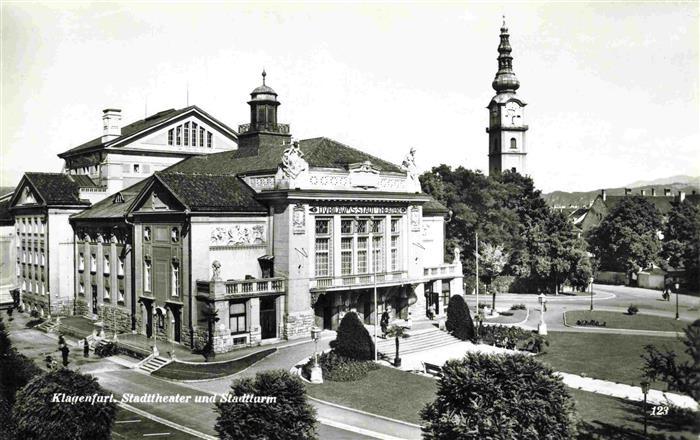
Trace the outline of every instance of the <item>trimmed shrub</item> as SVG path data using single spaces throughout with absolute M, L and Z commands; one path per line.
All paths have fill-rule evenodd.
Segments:
M 549 345 L 548 340 L 534 331 L 526 330 L 519 327 L 511 326 L 488 325 L 482 327 L 481 332 L 482 343 L 508 349 L 516 349 L 539 353 L 544 347 Z
M 372 361 L 360 361 L 343 357 L 332 351 L 319 355 L 319 365 L 322 369 L 324 380 L 343 382 L 355 381 L 363 378 L 367 375 L 369 371 L 375 370 L 380 367 Z M 312 357 L 303 367 L 303 372 L 306 377 L 310 377 L 311 369 L 315 363 Z
M 337 338 L 329 344 L 339 356 L 357 360 L 374 360 L 374 341 L 356 313 L 352 312 L 347 312 L 343 318 L 337 330 Z
M 242 439 L 295 440 L 313 440 L 317 438 L 315 430 L 316 420 L 316 410 L 308 403 L 305 393 L 305 387 L 301 379 L 284 370 L 272 370 L 259 373 L 253 378 L 234 379 L 229 391 L 230 396 L 239 396 L 249 395 L 261 397 L 275 397 L 275 402 L 255 403 L 227 402 L 220 399 L 215 405 L 215 411 L 219 414 L 215 427 L 220 438 L 225 440 Z
M 515 304 L 511 306 L 510 310 L 525 310 L 527 309 L 525 305 L 525 304 L 520 303 L 522 304 Z
M 94 377 L 65 369 L 59 369 L 34 378 L 23 389 L 18 392 L 13 409 L 13 419 L 16 425 L 18 438 L 31 439 L 76 440 L 110 440 L 117 409 L 115 402 L 83 402 L 72 404 L 52 402 L 53 393 L 64 393 L 69 396 L 110 396 L 99 384 Z
M 637 314 L 639 310 L 637 306 L 633 304 L 629 306 L 627 312 L 630 315 L 635 315 Z
M 95 348 L 95 354 L 100 357 L 107 357 L 116 355 L 119 353 L 119 349 L 118 344 L 112 341 L 110 341 L 102 344 L 98 344 Z
M 473 322 L 467 305 L 464 299 L 461 295 L 455 295 L 450 298 L 447 311 L 446 329 L 454 336 L 462 340 L 472 340 L 475 334 Z
M 529 356 L 522 355 L 504 356 L 470 353 L 460 360 L 449 360 L 442 369 L 442 376 L 438 379 L 437 396 L 434 402 L 430 403 L 421 411 L 423 438 L 429 440 L 452 439 L 478 440 L 483 439 L 551 439 L 572 440 L 576 438 L 576 416 L 574 402 L 561 380 L 552 369 Z

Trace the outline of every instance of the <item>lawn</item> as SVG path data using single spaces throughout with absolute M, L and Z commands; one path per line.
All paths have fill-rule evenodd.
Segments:
M 584 374 L 589 377 L 634 385 L 639 385 L 642 374 L 641 368 L 643 364 L 641 357 L 645 345 L 651 344 L 660 348 L 665 347 L 679 354 L 680 361 L 688 359 L 684 344 L 676 338 L 594 333 L 550 332 L 548 337 L 549 345 L 544 353 L 537 355 L 538 359 L 551 365 L 555 370 L 577 374 Z M 652 384 L 653 389 L 667 390 L 665 384 L 657 382 Z
M 646 330 L 671 331 L 681 332 L 688 326 L 688 322 L 680 321 L 676 321 L 675 319 L 643 314 L 630 315 L 621 312 L 603 311 L 575 310 L 565 312 L 567 325 L 576 325 L 576 321 L 581 320 L 596 320 L 600 323 L 606 322 L 606 328 L 612 328 Z
M 643 439 L 643 403 L 629 401 L 594 393 L 567 388 L 567 390 L 576 401 L 576 406 L 579 416 L 584 423 L 578 440 L 601 439 Z M 657 438 L 654 434 L 663 433 L 667 435 L 673 435 L 675 439 L 696 439 L 700 428 L 695 421 L 694 414 L 689 412 L 674 414 L 672 412 L 668 415 L 662 416 L 648 416 L 648 431 L 651 438 Z M 646 410 L 651 414 L 651 404 Z
M 203 380 L 219 378 L 237 373 L 247 368 L 278 350 L 275 348 L 271 348 L 253 353 L 247 356 L 233 360 L 224 362 L 206 363 L 200 363 L 192 364 L 175 361 L 156 371 L 151 375 L 168 379 L 181 380 Z
M 434 379 L 382 366 L 379 370 L 370 371 L 366 377 L 360 380 L 351 382 L 338 382 L 326 381 L 320 385 L 306 384 L 307 395 L 326 401 L 395 419 L 420 424 L 419 412 L 425 404 L 434 400 L 437 387 Z
M 166 437 L 170 440 L 195 440 L 199 438 L 160 423 L 149 419 L 148 419 L 122 408 L 118 408 L 116 416 L 116 420 L 112 430 L 112 436 L 113 440 L 142 438 L 155 437 Z

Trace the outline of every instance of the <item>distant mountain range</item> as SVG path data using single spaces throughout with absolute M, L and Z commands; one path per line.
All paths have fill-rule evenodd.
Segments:
M 624 195 L 626 188 L 631 188 L 633 194 L 640 194 L 641 190 L 645 190 L 649 196 L 654 188 L 657 196 L 663 196 L 666 189 L 670 189 L 673 196 L 680 191 L 685 191 L 688 195 L 694 191 L 700 192 L 700 177 L 695 177 L 682 175 L 674 176 L 647 181 L 638 181 L 622 187 L 616 188 L 605 188 L 608 195 Z M 548 204 L 553 207 L 580 207 L 589 205 L 600 193 L 600 189 L 596 190 L 579 192 L 572 192 L 556 191 L 542 195 Z

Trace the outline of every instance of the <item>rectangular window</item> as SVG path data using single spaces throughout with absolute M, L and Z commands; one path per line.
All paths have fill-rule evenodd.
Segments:
M 84 282 L 83 284 L 82 280 L 79 284 L 79 294 L 80 296 L 84 296 L 85 292 Z
M 149 292 L 151 292 L 151 262 L 147 260 L 145 261 L 144 262 L 144 291 Z
M 96 256 L 95 254 L 91 254 L 90 263 L 90 269 L 91 273 L 96 273 Z
M 189 146 L 189 136 L 190 132 L 189 127 L 189 122 L 188 122 L 184 124 L 184 144 L 185 146 Z
M 46 263 L 45 258 L 45 254 L 43 250 L 42 250 L 40 254 L 41 260 L 41 266 L 45 266 Z
M 192 146 L 196 147 L 197 145 L 197 124 L 193 122 L 192 125 L 192 129 L 191 133 L 192 139 Z
M 40 234 L 44 234 L 45 232 L 45 224 L 43 220 L 40 220 L 39 223 L 39 230 Z
M 22 262 L 25 263 L 27 262 L 27 254 L 25 250 L 23 248 L 22 255 Z
M 391 232 L 394 233 L 398 234 L 400 232 L 400 228 L 399 219 L 392 219 L 391 222 Z
M 353 266 L 353 237 L 342 237 L 341 240 L 341 275 L 348 275 L 352 274 Z
M 372 249 L 373 267 L 373 271 L 376 273 L 384 272 L 384 260 L 383 243 L 384 245 L 383 237 L 379 236 L 373 236 L 372 241 Z
M 19 277 L 21 273 L 21 267 L 20 263 L 16 263 L 16 276 Z
M 393 271 L 397 271 L 398 269 L 399 256 L 398 255 L 398 243 L 399 237 L 395 235 L 391 237 L 391 270 Z
M 168 145 L 173 145 L 174 141 L 174 129 L 170 129 L 168 132 Z
M 231 333 L 241 333 L 246 332 L 246 306 L 245 302 L 237 301 L 230 301 L 229 306 L 229 326 Z
M 109 255 L 104 255 L 103 258 L 103 271 L 104 275 L 109 275 L 110 273 L 110 259 Z
M 171 262 L 171 296 L 180 296 L 180 281 L 179 262 Z
M 139 173 L 140 171 L 140 165 L 138 164 L 133 164 L 133 172 L 135 173 Z
M 341 220 L 341 234 L 352 234 L 353 232 L 353 220 L 347 219 L 348 220 L 345 219 Z
M 450 288 L 450 284 L 448 280 L 443 280 L 442 283 L 442 299 L 444 310 L 446 310 L 449 303 L 451 291 Z
M 81 272 L 84 271 L 85 262 L 84 261 L 84 257 L 83 253 L 80 253 L 79 256 L 78 266 L 78 270 Z
M 201 147 L 205 146 L 204 145 L 205 129 L 202 127 L 200 127 L 199 132 L 199 146 Z
M 104 286 L 103 295 L 103 299 L 105 302 L 109 302 L 110 300 L 110 287 L 107 285 Z
M 383 232 L 383 222 L 380 218 L 379 220 L 372 220 L 371 223 L 371 232 L 374 234 L 378 234 Z
M 124 275 L 124 267 L 125 263 L 124 258 L 121 258 L 121 256 L 118 260 L 118 276 L 123 277 Z
M 182 126 L 177 126 L 176 131 L 176 145 L 181 145 L 181 134 Z
M 213 146 L 213 136 L 211 132 L 207 132 L 207 148 L 212 148 Z
M 325 218 L 320 219 L 316 219 L 315 226 L 316 237 L 315 246 L 315 272 L 316 276 L 330 276 L 332 272 L 331 259 L 332 246 L 331 237 L 331 219 Z
M 368 261 L 367 263 L 368 255 L 368 237 L 357 237 L 357 273 L 362 274 L 367 273 L 368 269 Z
M 369 222 L 365 219 L 360 220 L 356 221 L 356 229 L 358 234 L 367 234 L 368 232 L 367 223 Z
M 119 303 L 123 304 L 125 301 L 124 291 L 123 289 L 119 289 L 118 294 L 118 303 Z

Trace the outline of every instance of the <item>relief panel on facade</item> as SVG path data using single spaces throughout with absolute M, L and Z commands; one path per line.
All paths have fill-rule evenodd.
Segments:
M 261 246 L 266 244 L 266 229 L 263 223 L 257 224 L 236 224 L 216 227 L 212 229 L 210 236 L 210 246 Z

